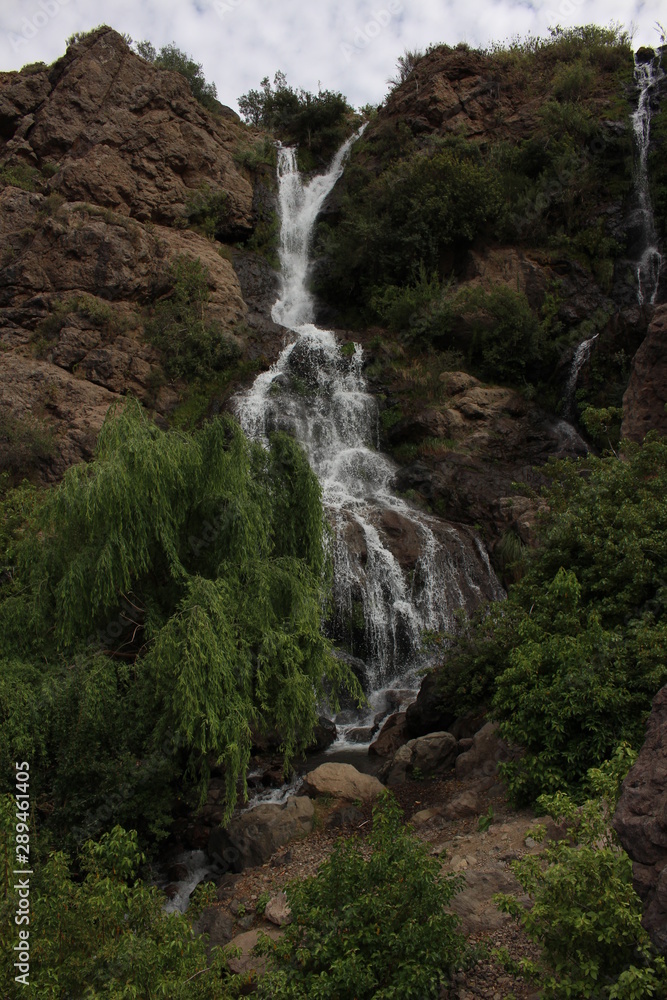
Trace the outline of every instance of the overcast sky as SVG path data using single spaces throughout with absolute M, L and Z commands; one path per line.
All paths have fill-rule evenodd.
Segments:
M 549 25 L 608 24 L 613 20 L 634 31 L 634 44 L 658 45 L 657 20 L 667 21 L 663 0 L 436 0 L 199 0 L 0 0 L 0 69 L 9 70 L 37 61 L 51 62 L 64 53 L 69 35 L 106 23 L 136 40 L 149 39 L 158 47 L 172 41 L 202 64 L 206 78 L 216 83 L 219 100 L 236 108 L 237 96 L 258 85 L 263 76 L 285 71 L 289 84 L 315 91 L 319 87 L 342 91 L 355 106 L 379 102 L 387 92 L 386 80 L 393 74 L 397 56 L 407 49 L 421 49 L 432 43 L 465 41 L 475 47 L 520 34 L 546 34 Z

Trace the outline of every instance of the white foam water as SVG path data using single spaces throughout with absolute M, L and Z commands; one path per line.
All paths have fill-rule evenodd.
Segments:
M 321 485 L 325 510 L 332 528 L 335 615 L 339 621 L 352 618 L 355 602 L 363 610 L 366 675 L 365 684 L 372 703 L 381 703 L 385 689 L 418 687 L 417 672 L 426 665 L 422 645 L 423 633 L 455 629 L 455 611 L 503 594 L 481 542 L 471 531 L 448 525 L 392 493 L 391 484 L 397 469 L 391 460 L 377 450 L 379 421 L 376 402 L 367 391 L 363 374 L 363 352 L 358 343 L 342 351 L 334 333 L 314 326 L 314 300 L 308 286 L 310 241 L 319 210 L 341 173 L 355 136 L 340 148 L 327 172 L 305 184 L 298 171 L 295 149 L 280 147 L 278 168 L 281 223 L 281 292 L 272 312 L 273 319 L 290 330 L 292 338 L 272 368 L 258 376 L 251 389 L 236 399 L 236 413 L 249 437 L 267 443 L 270 432 L 282 429 L 295 437 L 304 448 Z M 391 543 L 391 534 L 410 536 L 418 551 L 412 570 L 407 573 Z M 364 719 L 336 719 L 343 739 Z
M 658 56 L 650 61 L 635 62 L 635 77 L 639 91 L 637 109 L 632 116 L 632 122 L 638 153 L 636 184 L 638 203 L 636 218 L 642 233 L 642 248 L 637 267 L 638 300 L 640 304 L 654 304 L 658 293 L 662 263 L 662 256 L 658 247 L 658 241 L 650 195 L 648 172 L 648 158 L 650 143 L 650 130 L 652 113 L 651 100 L 658 84 L 665 77 Z

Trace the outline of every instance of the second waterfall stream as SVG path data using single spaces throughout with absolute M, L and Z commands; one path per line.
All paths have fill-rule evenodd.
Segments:
M 423 633 L 453 629 L 457 609 L 471 610 L 484 600 L 498 598 L 503 594 L 481 541 L 472 530 L 430 516 L 392 492 L 391 485 L 397 467 L 379 451 L 379 422 L 376 402 L 366 390 L 361 346 L 343 352 L 334 333 L 314 326 L 314 300 L 308 288 L 310 238 L 321 206 L 341 175 L 355 135 L 340 148 L 326 173 L 304 183 L 298 171 L 296 149 L 279 147 L 278 171 L 281 226 L 281 290 L 272 312 L 273 319 L 290 331 L 289 342 L 272 368 L 258 376 L 251 389 L 236 399 L 236 412 L 245 432 L 253 439 L 266 442 L 271 431 L 284 430 L 300 441 L 320 482 L 324 505 L 332 530 L 334 577 L 334 613 L 328 625 L 336 642 L 355 654 L 355 664 L 369 699 L 369 709 L 360 715 L 348 709 L 336 718 L 339 735 L 338 746 L 347 742 L 367 743 L 371 739 L 368 723 L 375 717 L 399 709 L 414 698 L 420 670 L 427 662 L 423 649 Z

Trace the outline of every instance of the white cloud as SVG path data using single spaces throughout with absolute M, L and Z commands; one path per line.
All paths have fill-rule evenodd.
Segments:
M 425 48 L 429 43 L 466 41 L 473 46 L 528 33 L 545 34 L 549 26 L 618 21 L 627 27 L 637 24 L 636 44 L 657 44 L 656 22 L 664 17 L 661 0 L 479 0 L 474 5 L 448 0 L 422 0 L 418 4 L 403 0 L 318 0 L 281 0 L 281 4 L 267 0 L 97 0 L 92 14 L 89 0 L 22 0 L 19 8 L 14 0 L 0 0 L 0 67 L 11 70 L 33 61 L 51 62 L 64 52 L 67 36 L 105 22 L 136 39 L 150 39 L 157 47 L 172 41 L 202 63 L 206 78 L 216 83 L 220 100 L 235 107 L 237 96 L 258 85 L 262 77 L 282 68 L 291 84 L 315 91 L 319 82 L 324 88 L 340 90 L 356 105 L 380 101 L 386 92 L 386 79 L 394 72 L 396 60 L 405 48 Z

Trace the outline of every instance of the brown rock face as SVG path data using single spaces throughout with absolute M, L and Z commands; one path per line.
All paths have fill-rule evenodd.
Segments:
M 633 861 L 634 886 L 644 903 L 644 924 L 655 944 L 663 953 L 667 954 L 667 685 L 655 697 L 648 724 L 645 743 L 635 764 L 626 777 L 613 820 L 614 827 L 624 848 Z
M 645 339 L 634 356 L 630 380 L 623 399 L 624 416 L 621 433 L 622 437 L 641 443 L 649 431 L 655 430 L 664 436 L 667 432 L 667 303 L 657 307 L 648 328 Z
M 36 73 L 0 73 L 0 157 L 11 156 L 40 168 L 46 163 L 59 167 L 49 183 L 49 190 L 58 191 L 70 201 L 87 201 L 139 219 L 169 225 L 183 219 L 187 197 L 204 185 L 226 194 L 227 216 L 220 238 L 238 238 L 251 232 L 252 187 L 234 163 L 233 152 L 246 130 L 229 117 L 213 116 L 192 97 L 187 81 L 179 73 L 160 71 L 132 53 L 120 35 L 106 26 L 72 47 L 53 66 Z

